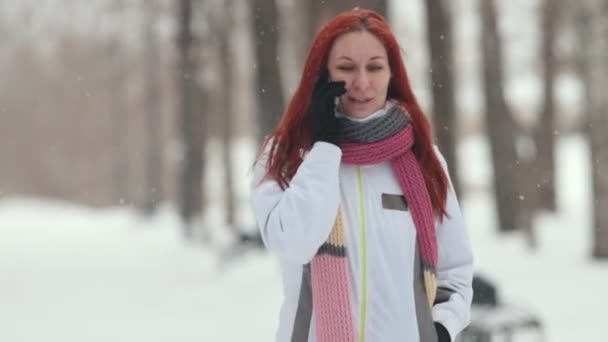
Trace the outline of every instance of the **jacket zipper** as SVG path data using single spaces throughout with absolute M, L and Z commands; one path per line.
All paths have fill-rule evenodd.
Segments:
M 358 187 L 360 213 L 361 237 L 361 257 L 362 261 L 361 276 L 361 296 L 360 319 L 360 330 L 359 342 L 365 342 L 366 315 L 367 295 L 367 277 L 366 270 L 367 266 L 366 245 L 366 228 L 365 211 L 361 172 L 360 166 L 356 166 L 356 171 Z

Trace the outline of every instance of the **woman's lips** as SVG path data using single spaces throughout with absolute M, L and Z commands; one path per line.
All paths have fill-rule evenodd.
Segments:
M 347 96 L 348 100 L 355 103 L 362 104 L 370 102 L 373 98 L 362 98 Z

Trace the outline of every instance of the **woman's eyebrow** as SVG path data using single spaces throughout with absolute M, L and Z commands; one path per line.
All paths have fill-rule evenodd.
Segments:
M 379 56 L 374 56 L 369 59 L 370 60 L 383 59 L 387 59 L 383 56 L 377 55 Z M 343 59 L 345 59 L 349 61 L 353 61 L 350 57 L 346 56 L 340 56 L 338 59 L 338 60 Z

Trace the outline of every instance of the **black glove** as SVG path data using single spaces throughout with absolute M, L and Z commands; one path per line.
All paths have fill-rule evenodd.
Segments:
M 438 338 L 438 342 L 451 342 L 451 338 L 447 330 L 442 324 L 436 322 L 434 323 Z
M 327 69 L 323 68 L 320 73 L 314 87 L 308 114 L 310 120 L 312 136 L 312 144 L 318 141 L 324 141 L 339 146 L 339 142 L 340 136 L 338 120 L 335 116 L 335 98 L 346 93 L 345 81 L 333 82 L 329 82 L 329 74 Z

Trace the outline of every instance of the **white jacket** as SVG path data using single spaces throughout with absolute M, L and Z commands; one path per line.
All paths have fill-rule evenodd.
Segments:
M 451 187 L 447 199 L 447 210 L 449 217 L 436 225 L 439 255 L 437 273 L 439 302 L 430 309 L 424 293 L 416 236 L 416 230 L 409 211 L 386 207 L 385 198 L 402 194 L 389 162 L 366 166 L 354 166 L 341 163 L 342 150 L 331 144 L 318 141 L 305 157 L 287 189 L 283 191 L 275 181 L 260 182 L 265 174 L 268 149 L 264 152 L 254 168 L 251 198 L 258 225 L 266 247 L 279 258 L 282 272 L 284 297 L 276 340 L 280 342 L 315 342 L 315 325 L 311 299 L 309 262 L 329 235 L 340 203 L 343 209 L 348 260 L 350 268 L 353 310 L 358 341 L 374 342 L 417 341 L 426 342 L 437 341 L 432 321 L 440 322 L 448 331 L 452 339 L 469 323 L 472 294 L 472 251 L 457 199 Z M 364 210 L 365 226 L 361 224 L 361 209 Z M 445 162 L 439 151 L 434 149 L 445 167 Z M 363 283 L 366 288 L 366 296 L 362 295 Z M 363 198 L 363 209 L 360 204 L 360 194 Z M 362 323 L 360 317 L 367 317 Z

